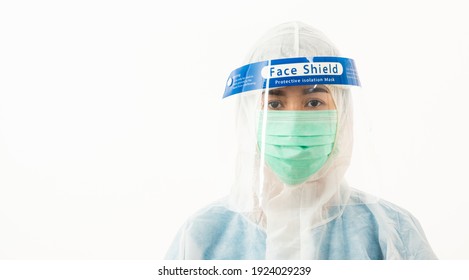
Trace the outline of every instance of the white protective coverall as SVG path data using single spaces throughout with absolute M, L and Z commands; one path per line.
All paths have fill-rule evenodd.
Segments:
M 258 116 L 262 95 L 261 91 L 248 92 L 228 97 L 237 103 L 237 153 L 236 178 L 229 196 L 202 209 L 189 218 L 179 231 L 166 256 L 167 259 L 436 259 L 419 223 L 409 212 L 391 203 L 371 196 L 346 184 L 344 175 L 351 161 L 352 147 L 352 96 L 349 88 L 342 86 L 331 86 L 331 93 L 337 107 L 337 131 L 333 149 L 324 165 L 303 183 L 294 186 L 283 183 L 266 164 L 262 164 L 256 136 L 259 129 Z M 273 28 L 261 39 L 248 56 L 247 63 L 283 58 L 325 56 L 339 56 L 339 52 L 323 33 L 305 24 L 298 22 L 289 22 Z

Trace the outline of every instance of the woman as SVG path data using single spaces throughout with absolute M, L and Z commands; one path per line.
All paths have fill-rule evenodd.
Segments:
M 345 182 L 344 175 L 350 163 L 352 150 L 352 94 L 349 87 L 359 84 L 353 60 L 341 57 L 331 42 L 319 31 L 302 23 L 292 22 L 277 26 L 267 33 L 248 56 L 248 64 L 235 70 L 228 80 L 225 97 L 237 102 L 237 133 L 238 137 L 237 174 L 232 191 L 229 197 L 206 207 L 191 217 L 181 229 L 167 254 L 167 259 L 436 259 L 417 220 L 408 212 L 397 206 L 350 187 Z

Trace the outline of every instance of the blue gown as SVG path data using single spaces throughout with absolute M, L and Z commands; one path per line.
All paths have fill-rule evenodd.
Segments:
M 311 236 L 315 249 L 311 254 L 310 259 L 334 259 L 338 260 L 351 259 L 371 260 L 392 259 L 437 259 L 430 246 L 418 221 L 407 211 L 382 199 L 375 203 L 369 204 L 351 204 L 344 207 L 343 214 L 328 223 L 311 230 Z M 215 203 L 197 212 L 179 231 L 167 254 L 165 259 L 217 259 L 232 260 L 265 259 L 266 245 L 266 234 L 264 229 L 254 223 L 243 215 L 229 210 L 221 203 Z M 352 193 L 351 199 L 359 199 L 359 195 Z

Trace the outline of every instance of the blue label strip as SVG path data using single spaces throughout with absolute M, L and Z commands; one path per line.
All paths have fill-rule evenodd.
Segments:
M 295 86 L 313 84 L 334 84 L 343 85 L 360 86 L 360 82 L 357 73 L 353 59 L 341 57 L 332 57 L 320 56 L 311 58 L 303 57 L 278 59 L 253 63 L 241 67 L 233 71 L 228 78 L 223 98 L 243 92 L 266 88 L 267 81 L 269 81 L 269 88 L 275 88 L 289 86 Z

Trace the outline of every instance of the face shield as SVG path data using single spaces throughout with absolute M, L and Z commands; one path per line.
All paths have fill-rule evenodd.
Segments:
M 350 108 L 350 87 L 360 85 L 354 61 L 350 58 L 318 56 L 276 59 L 248 64 L 233 71 L 227 81 L 224 97 L 235 96 L 239 99 L 241 113 L 251 115 L 244 125 L 249 128 L 239 140 L 243 142 L 251 142 L 255 141 L 255 161 L 260 165 L 253 170 L 264 170 L 256 173 L 258 187 L 254 187 L 255 193 L 260 201 L 263 197 L 263 191 L 273 189 L 264 185 L 269 182 L 290 187 L 299 187 L 309 181 L 314 181 L 331 166 L 325 166 L 327 162 L 334 162 L 335 158 L 350 159 L 350 142 L 339 148 L 337 134 L 338 125 L 340 120 L 345 133 L 347 128 L 344 121 Z M 246 143 L 243 150 L 253 145 Z M 351 140 L 348 134 L 343 136 L 347 140 Z M 242 122 L 237 124 L 243 126 Z
M 233 71 L 228 79 L 224 97 L 255 91 L 253 98 L 257 108 L 258 116 L 256 120 L 257 152 L 259 156 L 260 170 L 265 164 L 278 180 L 289 186 L 301 185 L 320 170 L 328 160 L 334 148 L 336 141 L 338 118 L 338 112 L 336 102 L 341 102 L 347 86 L 359 86 L 359 82 L 356 72 L 355 65 L 352 59 L 340 57 L 301 57 L 295 58 L 270 60 L 246 65 Z M 266 179 L 262 171 L 259 178 L 260 187 Z M 260 192 L 265 188 L 259 188 Z
M 350 58 L 342 57 L 323 34 L 309 27 L 295 24 L 281 26 L 264 36 L 249 55 L 247 64 L 234 70 L 228 77 L 224 94 L 224 102 L 234 102 L 236 117 L 236 160 L 234 182 L 229 199 L 229 207 L 234 211 L 241 212 L 266 230 L 267 238 L 266 258 L 301 258 L 300 252 L 311 252 L 307 246 L 314 246 L 314 242 L 308 241 L 309 231 L 327 223 L 340 215 L 346 205 L 370 203 L 371 195 L 364 199 L 353 196 L 345 176 L 352 160 L 352 153 L 364 153 L 365 151 L 354 151 L 354 113 L 352 107 L 352 97 L 360 83 L 354 61 Z M 353 176 L 352 176 L 355 183 L 370 176 Z M 371 161 L 366 167 L 360 166 L 357 170 L 373 165 Z M 360 183 L 354 187 L 361 188 Z M 367 119 L 359 117 L 360 121 Z

